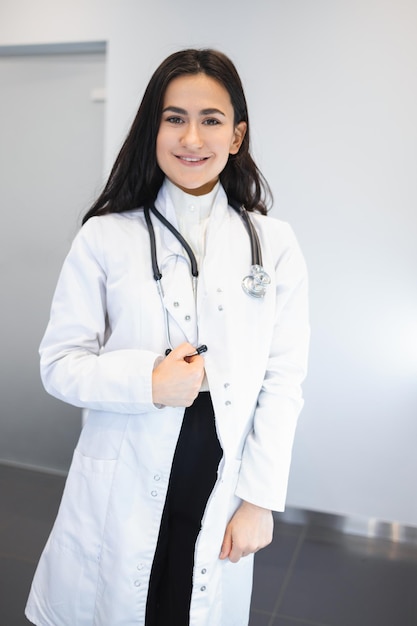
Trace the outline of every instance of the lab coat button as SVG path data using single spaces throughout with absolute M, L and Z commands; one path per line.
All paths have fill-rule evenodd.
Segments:
M 200 589 L 202 589 L 200 590 L 204 592 L 206 590 L 206 586 L 204 585 L 203 586 L 202 585 Z
M 230 402 L 229 400 L 225 402 L 226 407 L 227 406 L 230 406 L 231 404 L 231 400 Z
M 159 476 L 161 475 L 155 474 L 154 476 L 154 480 L 157 481 L 159 481 L 161 477 Z
M 230 385 L 231 384 L 227 382 L 225 383 L 224 384 L 224 388 L 227 389 Z
M 139 563 L 137 566 L 137 568 L 139 571 L 143 569 L 144 567 L 144 563 Z
M 155 490 L 154 489 L 151 493 L 152 496 L 155 497 L 157 496 L 158 492 Z
M 219 305 L 218 308 L 219 311 L 223 311 L 223 306 L 221 305 Z
M 206 574 L 207 571 L 206 568 L 204 568 L 201 570 L 201 574 Z
M 134 584 L 136 587 L 140 587 L 141 586 L 141 582 L 142 581 L 136 580 Z
M 175 301 L 173 304 L 173 306 L 177 308 L 178 306 L 179 308 L 179 302 Z
M 190 315 L 186 315 L 185 318 L 186 321 L 188 321 L 192 318 L 191 317 Z

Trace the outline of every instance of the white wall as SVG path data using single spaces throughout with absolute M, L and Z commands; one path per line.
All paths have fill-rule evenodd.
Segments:
M 309 508 L 417 524 L 417 503 L 414 480 L 417 473 L 415 445 L 417 438 L 417 211 L 416 173 L 417 169 L 417 79 L 417 4 L 400 0 L 388 2 L 366 0 L 362 2 L 304 2 L 302 12 L 287 14 L 287 20 L 280 20 L 277 94 L 279 99 L 277 141 L 279 146 L 275 182 L 281 212 L 294 224 L 303 244 L 311 274 L 313 336 L 309 377 L 305 387 L 307 406 L 300 422 L 290 486 L 289 502 Z
M 49 396 L 43 391 L 39 375 L 38 347 L 48 318 L 51 299 L 63 259 L 80 223 L 80 215 L 91 203 L 102 181 L 104 120 L 104 103 L 91 98 L 92 91 L 104 86 L 105 55 L 89 53 L 0 57 L 0 83 L 3 89 L 0 104 L 0 183 L 1 193 L 0 276 L 1 310 L 0 340 L 2 359 L 2 373 L 0 379 L 0 460 L 9 462 L 66 471 L 80 428 L 80 411 Z
M 153 69 L 170 51 L 187 46 L 211 46 L 221 48 L 234 59 L 245 83 L 251 113 L 255 156 L 271 183 L 276 199 L 274 214 L 292 222 L 307 257 L 311 279 L 312 345 L 309 376 L 305 386 L 306 404 L 300 420 L 287 503 L 298 507 L 417 525 L 417 505 L 413 480 L 417 472 L 417 455 L 413 452 L 417 434 L 417 297 L 414 272 L 417 265 L 416 164 L 416 125 L 417 5 L 410 0 L 298 0 L 214 1 L 199 11 L 190 0 L 142 2 L 135 0 L 59 3 L 60 14 L 45 0 L 36 3 L 39 20 L 21 19 L 33 5 L 29 0 L 2 2 L 1 11 L 9 11 L 8 25 L 0 16 L 0 44 L 103 39 L 108 41 L 106 168 L 111 164 L 137 107 L 142 92 Z
M 109 0 L 35 0 L 1 0 L 0 7 L 0 45 L 21 45 L 44 44 L 91 41 L 99 41 L 107 39 L 108 29 L 108 10 Z M 124 2 L 118 2 L 119 6 Z

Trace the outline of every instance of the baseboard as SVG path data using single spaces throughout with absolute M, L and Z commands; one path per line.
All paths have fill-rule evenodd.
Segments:
M 384 539 L 393 542 L 417 545 L 417 527 L 408 526 L 395 522 L 387 522 L 369 518 L 362 518 L 351 516 L 345 516 L 320 512 L 316 511 L 310 511 L 289 507 L 283 512 L 274 514 L 276 519 L 285 523 L 299 524 L 314 527 L 319 527 L 336 531 L 347 534 L 351 534 L 369 538 L 375 538 Z

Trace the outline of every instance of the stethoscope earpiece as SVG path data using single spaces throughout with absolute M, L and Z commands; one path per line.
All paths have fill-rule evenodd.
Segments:
M 242 283 L 242 287 L 245 292 L 249 295 L 253 297 L 260 298 L 264 297 L 266 293 L 266 286 L 270 284 L 271 280 L 269 276 L 262 266 L 256 264 L 250 267 L 250 274 L 243 279 Z

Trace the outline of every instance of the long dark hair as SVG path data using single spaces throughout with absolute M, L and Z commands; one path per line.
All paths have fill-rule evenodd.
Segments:
M 157 163 L 156 154 L 156 141 L 160 123 L 165 92 L 170 81 L 182 75 L 194 75 L 202 73 L 218 81 L 229 93 L 234 111 L 234 121 L 235 125 L 242 121 L 246 122 L 247 130 L 241 146 L 237 154 L 229 156 L 228 162 L 220 175 L 220 180 L 230 201 L 244 204 L 247 210 L 252 211 L 256 210 L 264 215 L 267 211 L 267 200 L 273 198 L 269 186 L 254 162 L 249 151 L 250 137 L 247 105 L 241 81 L 236 69 L 228 57 L 217 51 L 209 49 L 200 50 L 188 49 L 171 54 L 157 69 L 150 80 L 137 113 L 127 137 L 115 162 L 103 191 L 83 219 L 83 224 L 92 216 L 131 210 L 154 202 L 164 179 L 164 174 Z

